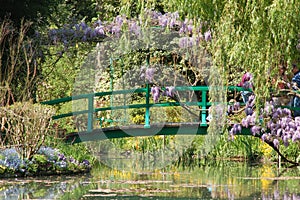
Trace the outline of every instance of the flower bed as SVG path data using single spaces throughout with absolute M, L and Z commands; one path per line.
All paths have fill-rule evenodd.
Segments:
M 33 156 L 30 160 L 21 158 L 15 148 L 0 150 L 0 177 L 17 177 L 32 176 L 49 175 L 70 174 L 88 172 L 91 168 L 90 161 L 86 160 L 79 161 L 71 157 L 66 156 L 57 149 L 49 147 L 42 146 Z

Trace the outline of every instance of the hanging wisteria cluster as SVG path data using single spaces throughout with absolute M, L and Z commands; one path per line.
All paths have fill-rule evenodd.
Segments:
M 149 67 L 151 68 L 145 67 L 147 66 L 142 66 L 140 72 L 140 77 L 143 81 L 144 79 L 146 83 L 153 83 L 154 80 L 155 68 Z
M 81 42 L 102 41 L 106 37 L 120 37 L 124 31 L 128 31 L 134 36 L 139 37 L 142 33 L 142 29 L 141 24 L 144 24 L 141 17 L 138 19 L 129 19 L 125 16 L 118 15 L 112 22 L 103 22 L 100 20 L 96 21 L 91 27 L 83 21 L 79 23 L 66 25 L 64 27 L 55 29 L 50 29 L 48 34 L 49 40 L 51 44 L 55 44 L 62 43 L 65 47 L 74 46 L 77 42 Z M 158 26 L 165 29 L 177 30 L 182 37 L 179 41 L 179 47 L 184 48 L 199 44 L 200 40 L 210 41 L 212 38 L 211 30 L 207 29 L 204 33 L 201 32 L 203 28 L 208 23 L 202 22 L 197 28 L 194 24 L 192 20 L 186 19 L 183 21 L 180 20 L 178 12 L 161 14 L 161 13 L 156 11 L 152 11 L 148 10 L 145 13 L 144 19 L 150 19 L 150 26 Z
M 287 147 L 291 142 L 295 142 L 300 141 L 300 117 L 293 117 L 291 110 L 286 108 L 276 107 L 272 101 L 266 103 L 264 109 L 261 110 L 260 115 L 253 111 L 255 97 L 253 94 L 245 106 L 246 117 L 242 119 L 242 123 L 233 125 L 229 133 L 230 133 L 231 138 L 235 138 L 233 136 L 238 133 L 241 133 L 242 127 L 247 128 L 251 128 L 252 135 L 260 137 L 263 141 L 272 142 L 277 149 L 280 145 L 280 141 Z
M 155 103 L 159 102 L 160 97 L 168 97 L 174 100 L 178 100 L 175 97 L 175 88 L 174 86 L 170 86 L 163 88 L 162 88 L 158 86 L 155 86 L 151 87 L 151 94 L 153 98 L 153 100 Z

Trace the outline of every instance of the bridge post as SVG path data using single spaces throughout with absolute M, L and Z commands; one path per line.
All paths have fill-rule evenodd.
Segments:
M 208 111 L 206 111 L 207 107 L 206 109 L 207 104 L 206 100 L 207 90 L 202 90 L 202 102 L 201 117 L 201 125 L 203 126 L 207 126 L 206 120 L 207 114 L 206 112 Z
M 145 123 L 144 128 L 150 128 L 150 105 L 149 107 L 150 101 L 150 88 L 149 83 L 146 83 L 146 106 L 145 119 Z M 150 57 L 149 48 L 147 48 L 147 52 L 148 52 L 146 57 L 146 61 L 147 67 L 148 69 L 150 62 Z
M 144 128 L 150 128 L 150 105 L 149 107 L 150 101 L 150 89 L 149 84 L 146 84 L 146 106 L 145 119 L 145 123 Z
M 94 106 L 94 94 L 92 94 L 88 96 L 88 117 L 87 132 L 92 132 L 93 128 L 93 122 Z

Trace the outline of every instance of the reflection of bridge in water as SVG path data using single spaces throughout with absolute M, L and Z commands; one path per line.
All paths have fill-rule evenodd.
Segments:
M 209 124 L 207 123 L 208 107 L 212 105 L 212 103 L 207 101 L 207 97 L 209 89 L 209 86 L 189 86 L 175 87 L 175 92 L 184 92 L 188 91 L 193 92 L 197 92 L 201 100 L 185 102 L 178 102 L 174 101 L 166 102 L 151 103 L 150 96 L 150 88 L 148 84 L 147 87 L 133 90 L 122 90 L 85 94 L 42 102 L 43 104 L 52 105 L 56 105 L 62 103 L 79 100 L 84 100 L 86 109 L 57 115 L 53 116 L 53 119 L 57 119 L 85 114 L 87 114 L 87 126 L 86 131 L 81 131 L 74 133 L 67 134 L 67 141 L 72 142 L 79 142 L 95 140 L 101 140 L 115 138 L 162 135 L 206 135 Z M 175 107 L 180 106 L 186 107 L 193 106 L 197 106 L 198 114 L 198 121 L 188 122 L 181 122 L 171 123 L 167 122 L 163 123 L 150 123 L 150 109 L 157 107 Z M 96 118 L 94 114 L 103 111 L 134 109 L 135 108 L 141 108 L 145 110 L 144 115 L 144 125 L 127 125 L 115 124 L 119 120 L 110 119 L 108 120 L 117 126 L 101 127 L 105 119 L 101 118 Z M 116 95 L 124 95 L 124 97 L 135 94 L 144 97 L 144 102 L 137 104 L 127 104 L 115 106 L 103 107 L 96 107 L 95 98 L 100 97 Z M 223 88 L 224 90 L 238 92 L 244 89 L 240 87 L 230 86 Z M 239 135 L 252 135 L 249 129 L 244 128 Z M 95 121 L 100 121 L 100 127 L 94 128 Z

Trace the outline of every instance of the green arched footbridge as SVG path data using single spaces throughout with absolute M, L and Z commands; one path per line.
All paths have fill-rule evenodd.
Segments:
M 213 103 L 207 101 L 207 98 L 209 90 L 209 86 L 189 86 L 175 87 L 175 91 L 190 91 L 199 92 L 201 100 L 191 102 L 178 102 L 174 101 L 168 102 L 161 102 L 155 103 L 150 100 L 151 93 L 149 85 L 144 88 L 139 88 L 134 90 L 122 90 L 102 92 L 77 95 L 43 102 L 41 104 L 51 105 L 55 105 L 76 100 L 85 99 L 86 104 L 86 109 L 57 115 L 53 116 L 53 119 L 56 120 L 67 117 L 85 114 L 87 115 L 87 130 L 70 133 L 67 134 L 67 142 L 77 143 L 78 142 L 116 138 L 161 135 L 206 135 L 209 124 L 207 123 L 208 109 Z M 150 109 L 157 107 L 173 107 L 176 106 L 198 106 L 198 121 L 188 122 L 180 122 L 172 123 L 174 122 L 162 123 L 151 123 L 150 119 Z M 118 125 L 112 126 L 106 127 L 102 127 L 102 123 L 106 120 L 104 119 L 95 117 L 95 114 L 102 111 L 133 109 L 135 108 L 144 108 L 144 124 Z M 107 96 L 116 95 L 129 95 L 136 94 L 143 98 L 145 103 L 104 107 L 97 107 L 95 101 L 96 98 Z M 222 88 L 229 91 L 239 92 L 245 89 L 240 87 L 231 86 Z M 249 129 L 244 128 L 239 135 L 252 135 Z M 110 119 L 109 120 L 114 121 L 114 119 Z

